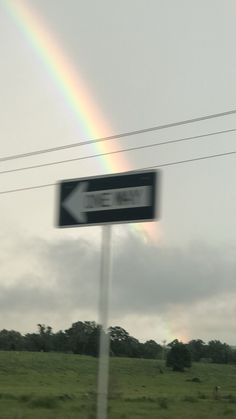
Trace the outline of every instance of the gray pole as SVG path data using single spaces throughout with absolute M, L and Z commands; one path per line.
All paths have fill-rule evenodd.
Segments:
M 104 225 L 102 228 L 102 248 L 101 271 L 100 298 L 99 317 L 100 315 L 99 324 L 101 325 L 99 355 L 98 375 L 97 396 L 97 419 L 106 419 L 107 417 L 108 382 L 109 378 L 109 356 L 110 340 L 107 332 L 108 326 L 109 304 L 110 281 L 111 275 L 111 264 L 112 260 L 111 247 L 111 241 L 112 225 Z

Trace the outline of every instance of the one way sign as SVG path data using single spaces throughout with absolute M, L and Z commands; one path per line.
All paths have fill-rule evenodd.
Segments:
M 145 221 L 152 220 L 156 217 L 156 192 L 158 185 L 159 172 L 154 171 L 150 172 L 140 172 L 115 175 L 68 180 L 62 181 L 59 185 L 59 227 L 85 226 L 93 224 L 104 224 Z

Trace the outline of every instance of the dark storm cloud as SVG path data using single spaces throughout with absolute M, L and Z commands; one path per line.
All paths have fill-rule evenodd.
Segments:
M 235 278 L 236 270 L 236 263 L 235 259 L 236 249 L 232 248 L 223 251 L 219 248 L 214 248 L 200 243 L 192 245 L 184 249 L 172 248 L 160 248 L 148 245 L 138 240 L 130 238 L 122 247 L 116 260 L 113 285 L 113 305 L 115 310 L 119 310 L 143 312 L 159 312 L 169 305 L 176 304 L 187 304 L 204 300 L 212 296 L 234 291 L 236 290 Z
M 235 248 L 229 248 L 223 252 L 220 248 L 214 248 L 198 243 L 183 249 L 159 247 L 148 245 L 135 236 L 131 236 L 114 245 L 113 254 L 114 259 L 111 304 L 111 314 L 159 314 L 168 311 L 168 307 L 176 304 L 186 305 L 198 303 L 217 296 L 236 292 L 236 283 L 234 279 L 236 273 Z M 0 305 L 2 314 L 9 311 L 21 312 L 59 311 L 62 315 L 70 310 L 76 309 L 97 311 L 97 306 L 100 275 L 100 250 L 85 240 L 81 239 L 68 241 L 50 242 L 35 240 L 27 247 L 28 257 L 28 264 L 31 274 L 24 274 L 20 273 L 15 281 L 10 285 L 5 282 L 0 286 Z M 39 272 L 32 273 L 31 263 L 34 258 L 43 269 Z
M 99 261 L 99 256 L 94 246 L 83 240 L 76 241 L 66 241 L 52 244 L 38 239 L 25 243 L 25 250 L 21 249 L 21 253 L 27 254 L 27 262 L 23 269 L 24 273 L 20 269 L 18 274 L 14 273 L 14 280 L 12 280 L 12 274 L 11 269 L 4 277 L 4 282 L 0 283 L 0 305 L 2 315 L 9 312 L 28 313 L 39 312 L 46 313 L 58 312 L 62 314 L 71 310 L 83 308 L 93 308 L 97 309 L 97 301 Z M 9 284 L 7 280 L 9 276 Z

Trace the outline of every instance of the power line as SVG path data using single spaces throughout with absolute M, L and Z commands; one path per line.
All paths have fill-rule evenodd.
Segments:
M 19 188 L 6 191 L 0 191 L 0 193 L 1 195 L 11 193 L 25 191 L 31 190 L 44 188 L 49 187 L 55 186 L 56 184 L 57 183 L 53 183 L 49 184 L 37 185 L 34 186 Z
M 171 162 L 157 165 L 155 165 L 143 168 L 145 170 L 147 170 L 157 168 L 172 166 L 182 164 L 187 163 L 204 160 L 220 157 L 222 157 L 236 154 L 236 150 L 234 151 L 227 152 L 215 154 L 194 158 L 192 158 L 184 160 L 180 160 L 175 162 Z M 143 169 L 138 169 L 141 170 Z
M 133 147 L 102 153 L 95 154 L 79 157 L 73 158 L 57 161 L 28 166 L 0 171 L 0 175 L 5 174 L 39 168 L 51 166 L 66 163 L 84 160 L 118 154 L 121 153 L 135 151 L 143 149 L 158 147 L 159 146 L 188 141 L 196 139 L 199 139 L 216 135 L 227 133 L 235 132 L 236 128 L 231 129 L 212 132 L 195 136 L 185 137 L 173 140 L 164 141 L 156 143 Z
M 198 161 L 216 158 L 218 157 L 222 157 L 236 154 L 236 150 L 228 152 L 227 152 L 198 157 L 184 160 L 180 160 L 178 161 L 165 163 L 157 165 L 150 166 L 137 169 L 137 171 L 144 170 L 149 170 L 151 169 L 171 166 Z M 0 195 L 13 193 L 18 192 L 20 192 L 30 190 L 43 188 L 55 186 L 57 185 L 56 183 L 52 183 L 50 184 L 46 184 L 27 187 L 20 188 L 9 190 L 4 191 L 0 191 Z
M 0 158 L 0 162 L 2 162 L 16 159 L 29 157 L 41 154 L 44 154 L 52 152 L 59 151 L 76 147 L 90 145 L 101 142 L 103 142 L 141 134 L 160 130 L 198 122 L 217 118 L 231 115 L 236 114 L 236 108 L 235 110 L 227 111 L 203 116 L 180 121 L 161 125 L 155 126 L 150 127 L 138 130 L 135 130 L 109 136 L 101 137 L 96 139 L 92 139 L 83 141 L 50 148 L 37 150 L 30 152 L 23 153 L 19 154 L 11 155 Z

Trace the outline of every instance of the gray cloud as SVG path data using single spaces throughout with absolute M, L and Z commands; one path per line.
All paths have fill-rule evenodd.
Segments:
M 31 239 L 21 244 L 20 251 L 15 254 L 16 247 L 15 243 L 11 249 L 8 245 L 8 259 L 1 265 L 0 272 L 2 273 L 0 283 L 0 328 L 9 327 L 17 329 L 19 325 L 25 324 L 24 330 L 28 330 L 33 327 L 39 322 L 50 322 L 55 319 L 56 327 L 67 327 L 71 319 L 75 321 L 81 316 L 88 316 L 93 320 L 96 316 L 97 311 L 98 289 L 99 255 L 94 246 L 82 239 L 52 243 L 39 239 Z M 9 261 L 13 259 L 15 253 L 14 261 L 10 267 Z
M 138 240 L 131 238 L 122 247 L 116 260 L 113 285 L 113 305 L 114 309 L 129 311 L 157 312 L 165 310 L 169 305 L 176 304 L 187 304 L 204 300 L 212 296 L 227 292 L 231 292 L 236 290 L 235 278 L 236 273 L 235 248 L 231 248 L 223 251 L 221 248 L 215 248 L 198 243 L 184 249 L 172 248 L 159 248 L 145 244 Z
M 145 319 L 141 324 L 147 323 L 151 335 L 152 331 L 152 319 L 171 324 L 173 333 L 181 334 L 184 329 L 189 336 L 197 334 L 203 337 L 215 333 L 215 337 L 225 333 L 230 336 L 233 325 L 228 322 L 228 317 L 235 318 L 236 306 L 231 304 L 229 313 L 229 300 L 236 292 L 235 272 L 236 274 L 235 248 L 229 248 L 223 251 L 220 247 L 213 247 L 197 243 L 185 248 L 156 247 L 141 241 L 138 237 L 131 235 L 116 242 L 113 251 L 113 274 L 111 300 L 111 324 L 117 318 L 124 327 L 131 325 L 136 334 L 135 319 Z M 100 273 L 100 250 L 93 244 L 81 238 L 79 239 L 50 242 L 35 239 L 22 244 L 20 255 L 13 272 L 8 271 L 9 284 L 5 273 L 4 281 L 0 281 L 0 299 L 1 315 L 0 328 L 7 327 L 29 330 L 38 322 L 46 322 L 57 328 L 69 327 L 68 321 L 88 318 L 96 320 L 97 314 Z M 21 258 L 27 252 L 27 263 L 20 264 Z M 139 330 L 140 338 L 145 331 Z

